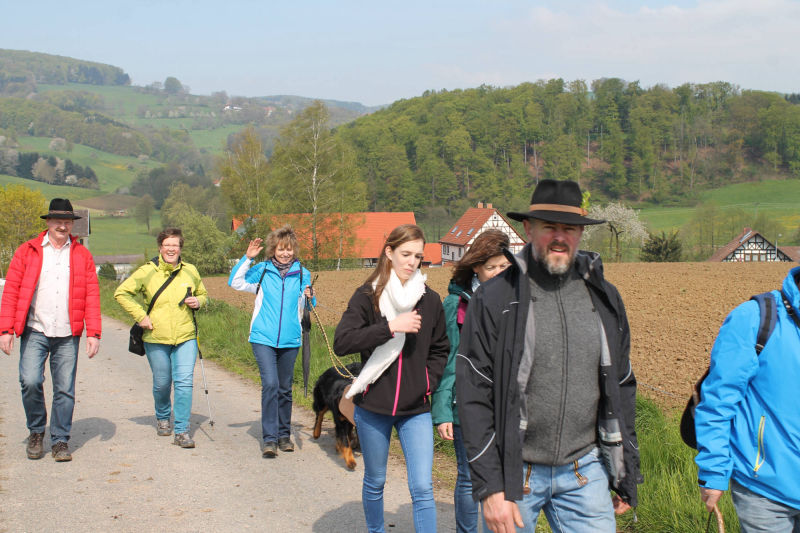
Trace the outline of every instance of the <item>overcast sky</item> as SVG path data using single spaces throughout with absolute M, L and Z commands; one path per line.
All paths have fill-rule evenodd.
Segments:
M 437 0 L 395 2 L 342 0 L 318 1 L 215 0 L 43 1 L 0 0 L 0 48 L 31 50 L 111 64 L 126 70 L 135 85 L 146 85 L 173 75 L 199 95 L 224 90 L 233 95 L 256 96 L 283 94 L 352 101 L 374 106 L 420 95 L 424 90 L 468 88 L 482 84 L 505 86 L 555 77 L 590 81 L 602 77 L 617 77 L 649 87 L 661 83 L 674 87 L 686 82 L 729 81 L 743 88 L 800 93 L 800 63 L 797 59 L 800 28 L 800 0 L 609 0 L 601 3 L 585 0 L 519 1 Z

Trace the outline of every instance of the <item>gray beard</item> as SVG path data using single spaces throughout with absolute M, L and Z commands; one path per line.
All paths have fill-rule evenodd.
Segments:
M 562 276 L 568 272 L 574 263 L 575 255 L 573 255 L 567 263 L 561 264 L 553 264 L 545 258 L 540 257 L 538 251 L 535 246 L 531 246 L 531 252 L 534 260 L 547 272 L 552 276 Z

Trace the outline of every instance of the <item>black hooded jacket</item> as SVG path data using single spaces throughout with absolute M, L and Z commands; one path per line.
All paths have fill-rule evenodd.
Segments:
M 506 501 L 522 500 L 523 476 L 522 444 L 524 435 L 525 399 L 519 385 L 520 375 L 531 368 L 531 361 L 523 361 L 526 327 L 532 318 L 529 312 L 531 298 L 527 271 L 530 249 L 529 243 L 516 257 L 507 252 L 512 266 L 479 288 L 472 298 L 462 330 L 456 365 L 456 384 L 460 419 L 471 472 L 473 498 L 479 502 L 494 493 L 504 492 Z M 630 331 L 623 303 L 617 289 L 604 278 L 599 254 L 578 251 L 574 265 L 585 282 L 600 318 L 607 343 L 598 372 L 601 395 L 597 415 L 598 428 L 597 441 L 609 478 L 610 487 L 631 506 L 637 506 L 637 485 L 643 481 L 639 466 L 639 455 L 635 429 L 635 409 L 636 381 L 629 362 Z

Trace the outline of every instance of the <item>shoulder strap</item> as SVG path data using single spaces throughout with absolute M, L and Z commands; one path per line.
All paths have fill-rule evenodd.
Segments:
M 759 306 L 759 311 L 760 315 L 759 326 L 755 348 L 758 356 L 762 351 L 773 331 L 777 322 L 777 308 L 774 296 L 771 291 L 752 296 L 750 300 L 755 300 Z
M 256 296 L 259 293 L 262 282 L 267 270 L 267 265 L 265 260 L 265 266 L 260 277 L 257 287 L 256 292 Z
M 783 290 L 781 291 L 782 301 L 784 306 L 786 310 L 788 315 L 790 316 L 797 327 L 800 328 L 800 320 L 794 310 L 790 303 L 786 294 Z
M 179 272 L 182 268 L 182 264 L 170 274 L 168 278 L 157 291 L 153 296 L 148 306 L 147 315 L 149 315 L 153 308 L 155 302 L 160 295 L 164 290 L 175 278 Z

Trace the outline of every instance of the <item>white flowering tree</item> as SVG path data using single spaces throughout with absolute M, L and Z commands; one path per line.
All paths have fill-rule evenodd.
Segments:
M 621 243 L 630 246 L 641 247 L 648 238 L 648 233 L 644 224 L 639 218 L 639 212 L 618 202 L 611 202 L 603 206 L 592 205 L 589 209 L 589 218 L 607 220 L 606 224 L 586 226 L 584 234 L 584 238 L 587 242 L 596 239 L 601 239 L 602 232 L 608 231 L 608 244 L 609 254 L 613 254 L 614 260 L 618 262 L 621 261 Z

